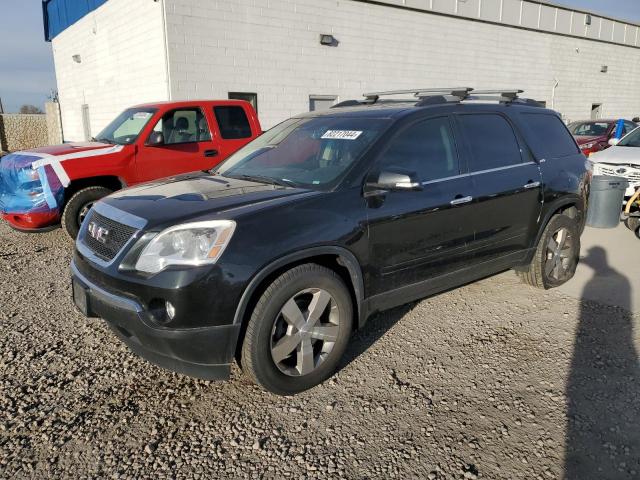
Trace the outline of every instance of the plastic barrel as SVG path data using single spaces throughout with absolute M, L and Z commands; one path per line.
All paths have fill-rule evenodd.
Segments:
M 620 215 L 625 192 L 629 183 L 625 178 L 612 176 L 602 176 L 593 176 L 591 183 L 587 219 L 586 224 L 591 227 L 602 228 L 616 228 L 620 222 Z

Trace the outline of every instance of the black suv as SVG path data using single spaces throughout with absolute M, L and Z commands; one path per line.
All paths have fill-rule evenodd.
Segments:
M 88 317 L 103 317 L 118 337 L 137 354 L 165 368 L 206 379 L 227 378 L 234 358 L 254 381 L 275 394 L 293 394 L 321 383 L 336 370 L 353 330 L 361 328 L 372 313 L 415 300 L 508 269 L 515 269 L 526 283 L 543 289 L 557 286 L 572 278 L 578 260 L 590 175 L 587 162 L 557 113 L 518 96 L 519 91 L 478 91 L 464 88 L 375 93 L 360 101 L 347 101 L 328 111 L 305 114 L 283 122 L 254 140 L 212 171 L 174 177 L 118 192 L 97 203 L 81 227 L 72 266 L 74 303 Z M 388 100 L 392 95 L 411 95 L 411 100 Z

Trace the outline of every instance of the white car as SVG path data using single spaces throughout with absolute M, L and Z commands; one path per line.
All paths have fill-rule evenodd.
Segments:
M 619 140 L 615 139 L 609 140 L 610 148 L 590 155 L 589 159 L 593 164 L 593 175 L 605 175 L 622 177 L 627 179 L 629 183 L 629 187 L 625 193 L 625 197 L 630 197 L 640 185 L 640 126 Z

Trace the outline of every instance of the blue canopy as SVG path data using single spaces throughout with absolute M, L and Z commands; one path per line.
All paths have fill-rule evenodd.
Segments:
M 57 35 L 92 11 L 104 4 L 108 0 L 42 0 L 45 41 L 50 41 Z

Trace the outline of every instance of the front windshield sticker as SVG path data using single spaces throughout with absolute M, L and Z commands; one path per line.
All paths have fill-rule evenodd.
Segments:
M 335 139 L 352 140 L 356 140 L 364 131 L 340 130 L 329 130 L 320 138 L 325 139 Z
M 137 112 L 133 114 L 133 118 L 138 119 L 148 119 L 151 115 L 151 113 L 149 112 Z

